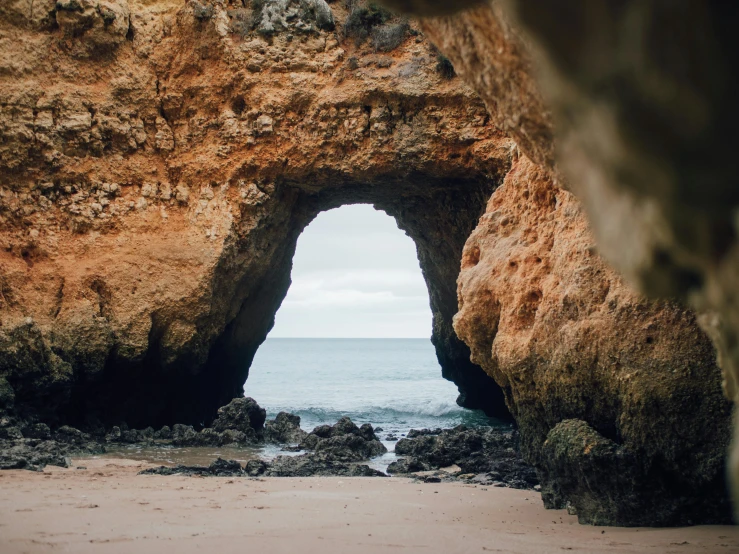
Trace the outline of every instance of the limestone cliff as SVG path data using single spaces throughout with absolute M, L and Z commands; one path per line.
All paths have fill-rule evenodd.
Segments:
M 532 162 L 517 162 L 466 246 L 459 289 L 461 310 L 454 326 L 472 348 L 474 358 L 504 385 L 511 410 L 522 425 L 530 459 L 557 485 L 548 502 L 572 501 L 583 520 L 657 524 L 695 521 L 695 515 L 727 513 L 718 454 L 727 444 L 729 405 L 718 397 L 719 376 L 705 338 L 695 330 L 695 316 L 669 305 L 650 305 L 632 295 L 598 259 L 578 205 L 561 187 L 570 188 L 582 199 L 597 236 L 597 248 L 640 289 L 651 295 L 692 301 L 695 307 L 714 310 L 700 318 L 719 350 L 727 396 L 736 399 L 735 229 L 736 193 L 732 183 L 736 82 L 735 10 L 724 5 L 710 6 L 695 2 L 570 2 L 563 4 L 512 0 L 486 3 L 462 14 L 423 20 L 422 28 L 453 61 L 458 72 L 481 95 L 498 125 L 506 130 Z M 389 2 L 432 16 L 447 9 L 441 1 Z M 543 250 L 559 262 L 543 271 L 530 260 L 548 259 Z M 708 477 L 711 501 L 698 500 Z M 517 196 L 534 188 L 544 200 Z M 739 449 L 734 464 L 739 484 Z M 706 429 L 693 418 L 707 418 Z M 499 266 L 511 262 L 507 274 Z M 681 487 L 694 491 L 684 497 Z
M 520 428 L 524 456 L 539 469 L 544 502 L 549 507 L 574 507 L 583 522 L 595 524 L 645 525 L 673 525 L 726 520 L 729 510 L 724 473 L 724 458 L 730 435 L 730 404 L 723 396 L 713 348 L 692 314 L 673 304 L 650 302 L 633 293 L 599 257 L 580 204 L 572 194 L 554 185 L 546 172 L 522 155 L 493 195 L 482 219 L 465 246 L 459 283 L 459 312 L 455 317 L 455 330 L 472 349 L 472 360 L 492 375 L 505 391 L 507 402 Z
M 455 335 L 450 322 L 456 310 L 456 280 L 463 244 L 510 165 L 512 142 L 491 124 L 483 103 L 458 79 L 448 79 L 437 70 L 437 52 L 408 22 L 377 9 L 350 12 L 342 5 L 321 2 L 209 3 L 99 1 L 71 2 L 18 2 L 0 8 L 0 95 L 3 99 L 0 116 L 0 372 L 14 387 L 18 406 L 44 411 L 45 417 L 80 420 L 94 416 L 113 423 L 125 419 L 132 425 L 208 421 L 218 408 L 240 392 L 253 355 L 273 324 L 274 315 L 288 288 L 291 262 L 299 232 L 321 211 L 347 203 L 368 202 L 389 213 L 416 242 L 434 313 L 433 339 L 445 376 L 458 383 L 463 404 L 507 416 L 498 385 L 469 361 L 469 350 Z

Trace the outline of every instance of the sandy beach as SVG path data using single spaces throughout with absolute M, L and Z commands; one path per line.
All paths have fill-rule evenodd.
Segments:
M 87 469 L 46 468 L 42 473 L 18 470 L 0 472 L 0 550 L 3 554 L 49 552 L 159 553 L 163 552 L 364 553 L 403 551 L 445 553 L 491 552 L 524 553 L 586 552 L 725 553 L 739 551 L 739 527 L 706 526 L 664 529 L 595 527 L 581 525 L 564 511 L 545 511 L 537 493 L 503 488 L 482 487 L 455 483 L 418 483 L 402 478 L 280 478 L 258 479 L 140 475 L 136 472 L 152 465 L 135 461 L 109 458 L 76 460 L 73 465 Z

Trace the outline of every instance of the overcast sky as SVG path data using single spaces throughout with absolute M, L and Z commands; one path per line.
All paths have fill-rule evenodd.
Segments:
M 413 241 L 398 228 L 394 219 L 368 205 L 351 205 L 321 213 L 307 228 L 299 238 L 292 273 L 292 285 L 276 316 L 276 323 L 269 337 L 409 337 L 428 338 L 431 334 L 431 315 L 427 289 L 420 270 Z

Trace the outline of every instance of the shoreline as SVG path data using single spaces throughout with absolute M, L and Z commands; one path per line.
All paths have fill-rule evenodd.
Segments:
M 283 477 L 250 479 L 246 478 L 137 475 L 154 464 L 114 458 L 76 458 L 72 466 L 87 469 L 66 469 L 48 466 L 42 473 L 11 469 L 0 473 L 0 550 L 5 553 L 38 553 L 65 550 L 75 552 L 152 552 L 171 551 L 185 554 L 202 551 L 237 552 L 245 549 L 268 553 L 295 552 L 313 553 L 338 552 L 365 553 L 408 549 L 420 552 L 508 552 L 525 554 L 568 551 L 622 553 L 650 551 L 665 553 L 724 553 L 739 550 L 739 526 L 700 526 L 684 528 L 627 528 L 582 526 L 564 510 L 545 510 L 537 492 L 457 483 L 420 483 L 407 478 Z
M 385 477 L 389 474 L 409 474 L 455 467 L 455 471 L 441 473 L 444 478 L 455 476 L 517 488 L 533 488 L 539 484 L 533 468 L 524 462 L 518 449 L 516 432 L 492 427 L 468 428 L 462 425 L 449 429 L 411 429 L 400 438 L 386 434 L 384 445 L 371 423 L 357 425 L 344 415 L 333 425 L 322 424 L 307 432 L 301 428 L 301 417 L 282 411 L 273 419 L 267 421 L 266 412 L 252 397 L 241 397 L 220 408 L 212 426 L 197 431 L 190 425 L 176 424 L 172 427 L 131 429 L 125 424 L 107 429 L 99 427 L 86 432 L 69 426 L 62 426 L 53 431 L 46 424 L 7 420 L 15 425 L 5 430 L 6 439 L 0 439 L 0 469 L 41 469 L 46 465 L 71 467 L 71 457 L 104 455 L 110 447 L 114 457 L 161 463 L 160 472 L 171 474 L 172 468 L 190 473 L 223 475 L 224 470 L 233 476 L 373 476 Z M 201 457 L 211 458 L 208 464 L 187 462 L 202 448 Z

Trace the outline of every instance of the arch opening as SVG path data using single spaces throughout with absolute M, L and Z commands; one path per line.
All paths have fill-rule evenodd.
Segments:
M 444 379 L 430 339 L 432 332 L 432 317 L 427 286 L 423 278 L 413 240 L 400 230 L 393 218 L 367 204 L 343 205 L 321 213 L 305 229 L 298 240 L 292 267 L 290 288 L 275 317 L 275 325 L 257 352 L 244 387 L 246 395 L 256 398 L 272 415 L 285 411 L 299 415 L 305 430 L 336 421 L 340 416 L 348 416 L 358 424 L 372 423 L 391 435 L 405 433 L 409 428 L 444 427 L 490 421 L 479 411 L 466 410 L 455 403 L 458 392 L 453 383 Z
M 275 325 L 269 333 L 269 338 L 429 338 L 432 331 L 432 316 L 427 288 L 417 258 L 416 248 L 411 238 L 401 231 L 393 218 L 369 204 L 351 204 L 321 212 L 300 235 L 292 263 L 290 288 L 275 317 Z
M 282 177 L 238 187 L 233 191 L 248 199 L 224 240 L 219 255 L 192 297 L 165 310 L 152 312 L 145 357 L 138 359 L 122 359 L 117 355 L 109 356 L 104 370 L 77 382 L 63 408 L 57 411 L 65 421 L 75 422 L 91 416 L 112 424 L 124 422 L 133 427 L 170 425 L 174 423 L 209 424 L 219 408 L 242 394 L 254 356 L 274 325 L 276 313 L 289 289 L 291 268 L 299 236 L 320 213 L 349 204 L 370 204 L 390 216 L 415 244 L 417 258 L 427 287 L 432 318 L 431 340 L 443 377 L 457 385 L 459 406 L 482 410 L 489 416 L 511 420 L 502 389 L 481 368 L 470 360 L 470 350 L 456 335 L 451 322 L 457 311 L 457 282 L 464 243 L 476 225 L 490 197 L 505 172 L 506 166 L 491 174 L 464 176 L 398 170 L 394 165 L 393 170 L 369 175 L 324 173 L 306 175 L 298 181 Z

